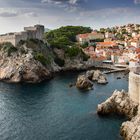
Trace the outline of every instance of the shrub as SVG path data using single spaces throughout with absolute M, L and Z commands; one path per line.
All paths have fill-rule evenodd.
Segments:
M 88 42 L 86 42 L 82 45 L 81 46 L 83 49 L 88 47 L 89 46 Z
M 87 61 L 90 57 L 84 53 L 83 54 L 83 61 Z
M 38 61 L 44 65 L 46 65 L 50 63 L 50 60 L 45 58 L 45 57 L 42 53 L 38 53 L 36 54 L 35 54 L 34 58 Z
M 80 48 L 74 46 L 70 48 L 68 48 L 66 49 L 66 53 L 70 58 L 75 57 L 79 54 L 80 54 L 81 50 Z
M 59 48 L 63 48 L 71 45 L 75 43 L 76 41 L 76 35 L 86 33 L 90 33 L 92 31 L 91 28 L 87 27 L 77 26 L 65 26 L 67 27 L 62 27 L 58 29 L 53 30 L 45 34 L 45 37 L 47 41 L 50 45 L 50 46 Z
M 20 46 L 25 44 L 27 42 L 23 40 L 20 40 L 17 46 Z
M 16 49 L 10 42 L 5 42 L 7 43 L 3 43 L 2 47 L 3 45 L 3 49 L 8 55 L 8 56 L 12 55 L 10 54 L 17 51 L 17 47 Z
M 63 67 L 65 63 L 65 61 L 56 56 L 54 59 L 54 61 L 58 66 Z

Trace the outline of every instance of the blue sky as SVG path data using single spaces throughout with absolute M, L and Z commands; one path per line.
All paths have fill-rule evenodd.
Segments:
M 43 24 L 47 27 L 45 28 L 50 28 L 52 29 L 67 25 L 77 25 L 90 26 L 91 28 L 110 27 L 116 25 L 121 25 L 129 23 L 140 23 L 140 0 L 0 0 L 0 34 L 3 33 L 9 32 L 18 31 L 22 30 L 24 26 L 26 26 L 41 23 L 39 24 Z

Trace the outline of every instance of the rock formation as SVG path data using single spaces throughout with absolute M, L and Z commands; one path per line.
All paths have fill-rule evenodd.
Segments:
M 84 75 L 80 75 L 77 80 L 76 85 L 77 88 L 82 89 L 91 89 L 93 85 L 93 83 Z
M 100 76 L 101 75 L 102 75 L 101 71 L 100 70 L 96 70 L 96 72 L 95 70 L 92 77 L 92 81 L 98 81 Z
M 83 88 L 88 89 L 86 88 L 91 89 L 92 85 L 93 87 L 93 82 L 96 81 L 97 81 L 98 84 L 104 84 L 108 83 L 107 80 L 107 79 L 100 70 L 89 70 L 91 71 L 87 71 L 86 74 L 82 75 L 81 75 L 77 78 L 76 87 L 78 88 L 83 89 L 85 89 Z
M 49 47 L 43 42 L 39 40 L 35 40 L 31 39 L 32 40 L 22 41 L 15 47 L 11 44 L 7 42 L 7 43 L 0 44 L 0 79 L 1 81 L 10 82 L 24 82 L 37 83 L 47 79 L 51 78 L 53 73 L 59 72 L 62 71 L 77 70 L 81 70 L 86 69 L 92 66 L 94 66 L 85 61 L 84 62 L 82 58 L 81 60 L 81 56 L 77 56 L 77 57 L 72 59 L 72 60 L 67 56 L 64 55 L 64 50 L 62 49 L 53 49 Z M 63 62 L 64 64 L 65 65 L 61 66 Z M 58 61 L 56 63 L 55 59 L 56 60 Z
M 96 72 L 95 70 L 92 77 L 92 81 L 97 81 L 98 84 L 107 84 L 108 82 L 106 77 L 100 70 L 96 70 Z
M 100 75 L 98 80 L 97 83 L 100 84 L 107 84 L 108 83 L 107 79 L 105 75 Z
M 136 103 L 130 99 L 129 95 L 122 90 L 121 92 L 119 91 L 114 91 L 113 95 L 103 103 L 98 105 L 97 112 L 100 115 L 107 115 L 113 113 L 114 113 L 128 117 L 129 120 L 130 118 L 130 121 L 124 122 L 121 127 L 120 133 L 125 140 L 140 140 L 140 115 L 138 115 L 138 109 L 139 105 L 140 104 Z
M 126 93 L 124 93 L 126 92 L 122 90 L 121 92 L 116 90 L 117 91 L 114 91 L 113 95 L 103 103 L 98 105 L 98 106 L 97 110 L 98 114 L 103 115 L 107 115 L 113 113 L 118 113 L 116 114 L 127 116 L 128 118 L 132 118 L 133 117 L 137 114 L 138 108 L 138 104 L 137 104 L 130 99 L 128 94 Z
M 48 79 L 52 77 L 52 75 L 49 69 L 48 70 L 45 66 L 35 59 L 34 60 L 33 50 L 28 48 L 25 45 L 24 47 L 24 52 L 26 49 L 26 53 L 21 52 L 20 48 L 19 48 L 11 53 L 9 54 L 2 48 L 0 52 L 0 80 L 8 82 L 24 82 L 37 83 L 42 81 L 46 79 Z M 10 48 L 13 49 L 15 48 Z
M 140 115 L 138 115 L 135 117 L 130 121 L 124 122 L 121 127 L 121 132 L 120 132 L 122 136 L 125 140 L 140 140 Z

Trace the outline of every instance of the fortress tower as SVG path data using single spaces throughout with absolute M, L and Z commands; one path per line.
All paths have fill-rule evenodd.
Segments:
M 45 30 L 43 25 L 36 25 L 34 26 L 24 27 L 24 31 L 20 32 L 13 33 L 9 33 L 2 35 L 0 35 L 0 43 L 9 42 L 10 42 L 15 46 L 22 40 L 32 39 L 36 39 L 43 40 L 44 32 Z
M 138 103 L 140 103 L 140 62 L 136 62 L 135 65 L 135 67 L 131 67 L 129 75 L 129 92 L 130 98 L 134 101 Z

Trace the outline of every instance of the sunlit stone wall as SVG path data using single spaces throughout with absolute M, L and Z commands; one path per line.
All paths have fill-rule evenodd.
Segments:
M 130 98 L 134 101 L 138 103 L 140 103 L 140 75 L 133 73 L 135 72 L 130 72 L 129 75 L 129 92 Z

